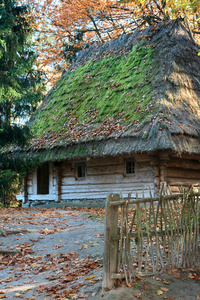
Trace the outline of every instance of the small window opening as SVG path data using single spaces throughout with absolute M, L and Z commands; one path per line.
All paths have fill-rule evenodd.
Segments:
M 76 171 L 77 169 L 77 178 L 85 178 L 86 176 L 86 167 L 85 163 L 80 163 L 82 164 L 77 164 Z
M 126 174 L 134 174 L 135 172 L 135 164 L 134 160 L 127 160 L 126 163 Z
M 37 169 L 37 194 L 49 194 L 49 163 L 45 163 Z

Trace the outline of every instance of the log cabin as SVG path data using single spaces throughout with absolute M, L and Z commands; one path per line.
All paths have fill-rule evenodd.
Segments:
M 29 205 L 35 201 L 53 201 L 58 202 L 76 199 L 105 200 L 107 193 L 120 192 L 125 196 L 131 191 L 134 198 L 137 190 L 138 196 L 149 195 L 149 186 L 155 195 L 159 192 L 161 184 L 169 185 L 173 193 L 179 192 L 179 186 L 187 187 L 191 185 L 197 190 L 200 184 L 200 58 L 200 46 L 193 38 L 190 31 L 183 22 L 178 19 L 168 22 L 160 23 L 141 31 L 136 30 L 129 34 L 121 36 L 104 44 L 95 44 L 81 52 L 68 70 L 64 72 L 53 88 L 48 92 L 42 104 L 36 111 L 30 120 L 33 136 L 28 149 L 18 151 L 16 155 L 27 155 L 33 159 L 37 158 L 40 162 L 37 169 L 29 170 L 24 178 L 22 194 L 18 195 L 18 199 L 22 200 L 24 206 Z

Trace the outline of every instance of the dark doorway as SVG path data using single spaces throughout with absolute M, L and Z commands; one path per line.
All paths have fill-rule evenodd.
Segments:
M 38 168 L 37 173 L 37 194 L 49 194 L 49 163 L 45 163 L 40 167 Z

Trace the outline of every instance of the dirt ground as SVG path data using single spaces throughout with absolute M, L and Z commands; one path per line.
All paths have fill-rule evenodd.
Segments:
M 175 270 L 167 274 L 162 274 L 155 278 L 149 278 L 138 280 L 133 283 L 131 287 L 125 287 L 122 282 L 119 287 L 110 291 L 102 291 L 103 260 L 104 238 L 104 220 L 103 215 L 104 211 L 99 208 L 98 210 L 81 208 L 78 210 L 68 207 L 56 207 L 43 208 L 33 207 L 35 208 L 11 209 L 0 208 L 1 219 L 0 220 L 0 228 L 4 228 L 0 235 L 0 299 L 27 299 L 31 300 L 56 299 L 96 299 L 100 300 L 145 299 L 163 299 L 170 300 L 175 299 L 179 300 L 183 299 L 192 300 L 200 299 L 200 270 Z

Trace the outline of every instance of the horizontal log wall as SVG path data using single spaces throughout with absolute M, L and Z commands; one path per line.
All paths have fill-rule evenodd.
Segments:
M 154 192 L 153 195 L 159 192 L 160 181 L 170 185 L 172 193 L 176 193 L 179 192 L 179 186 L 187 187 L 192 184 L 196 193 L 200 184 L 200 157 L 192 158 L 186 156 L 181 158 L 171 155 L 169 160 L 165 164 L 161 164 L 157 156 L 156 164 L 152 164 L 152 159 L 146 155 L 135 155 L 136 165 L 136 172 L 132 175 L 125 175 L 125 157 L 115 157 L 86 160 L 87 172 L 86 178 L 76 179 L 76 162 L 68 162 L 64 161 L 59 164 L 50 163 L 50 183 L 49 188 L 51 201 L 52 200 L 58 201 L 74 199 L 97 199 L 106 198 L 108 193 L 119 193 L 121 190 L 125 198 L 129 192 L 133 191 L 133 197 L 135 197 L 135 191 L 137 191 L 139 196 L 142 196 L 142 191 L 144 187 L 144 197 L 149 197 L 149 185 Z M 46 199 L 47 195 L 39 197 L 37 196 L 37 171 L 28 172 L 26 179 L 28 198 L 33 200 L 37 198 L 39 200 Z M 21 198 L 23 199 L 25 195 L 20 195 Z
M 133 196 L 135 196 L 135 191 L 137 191 L 140 197 L 142 195 L 142 191 L 144 187 L 144 195 L 149 197 L 149 185 L 153 192 L 154 188 L 155 169 L 152 165 L 151 167 L 149 162 L 136 162 L 136 170 L 135 174 L 127 175 L 125 177 L 125 171 L 124 158 L 111 158 L 109 159 L 103 158 L 101 159 L 92 159 L 86 162 L 86 166 L 87 164 L 86 178 L 76 179 L 75 163 L 63 164 L 62 169 L 61 201 L 71 199 L 99 199 L 106 198 L 108 193 L 118 193 L 122 190 L 123 196 L 127 196 L 130 191 L 133 190 Z
M 168 164 L 167 168 L 166 169 L 166 180 L 168 185 L 169 183 L 172 192 L 175 193 L 179 192 L 179 186 L 184 186 L 182 187 L 188 188 L 191 184 L 194 188 L 194 191 L 197 192 L 200 185 L 200 164 L 199 160 L 190 159 L 184 158 L 175 158 L 174 156 Z

